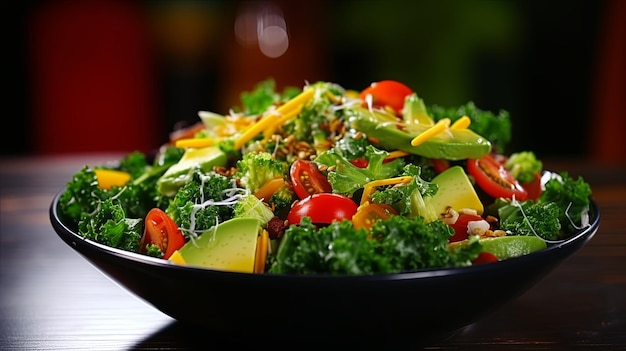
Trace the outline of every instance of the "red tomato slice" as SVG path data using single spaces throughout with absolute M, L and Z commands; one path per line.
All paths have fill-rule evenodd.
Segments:
M 459 214 L 459 216 L 454 224 L 451 225 L 455 232 L 455 233 L 449 240 L 449 242 L 454 242 L 464 240 L 468 238 L 468 223 L 472 221 L 480 221 L 484 219 L 479 215 L 463 214 Z
M 536 173 L 534 178 L 532 182 L 526 183 L 521 183 L 521 186 L 527 191 L 528 195 L 528 199 L 530 199 L 534 200 L 538 199 L 542 192 L 541 183 L 541 175 L 540 173 Z
M 472 264 L 476 265 L 477 264 L 487 263 L 492 262 L 496 262 L 500 260 L 494 254 L 487 252 L 480 252 L 477 258 L 472 261 Z
M 432 164 L 434 169 L 437 174 L 441 173 L 450 168 L 450 161 L 445 159 L 431 159 Z
M 502 164 L 495 160 L 491 153 L 478 159 L 467 159 L 467 167 L 468 173 L 474 178 L 478 186 L 489 195 L 495 198 L 501 197 L 511 199 L 514 195 L 517 200 L 523 201 L 528 198 L 528 193 L 512 175 L 506 170 Z
M 168 259 L 172 254 L 175 251 L 182 247 L 185 243 L 185 239 L 182 233 L 178 228 L 177 224 L 162 210 L 158 208 L 154 208 L 147 213 L 145 220 L 144 233 L 140 243 L 141 252 L 146 253 L 146 246 L 150 244 L 158 246 L 164 254 L 163 258 Z
M 290 172 L 290 176 L 293 188 L 297 196 L 301 199 L 303 199 L 310 195 L 320 193 L 328 193 L 332 192 L 331 186 L 326 177 L 318 170 L 317 166 L 314 162 L 303 160 L 297 160 L 291 165 Z
M 344 219 L 351 220 L 354 215 L 357 211 L 357 204 L 351 199 L 343 195 L 331 193 L 319 193 L 308 196 L 296 202 L 290 210 L 287 216 L 287 220 L 289 224 L 300 224 L 302 217 L 310 217 L 312 222 L 318 224 L 329 224 L 335 221 L 339 221 Z
M 356 213 L 352 216 L 352 221 L 355 228 L 361 228 L 370 229 L 376 221 L 383 220 L 388 220 L 391 214 L 398 215 L 397 211 L 389 205 L 385 204 L 371 203 L 366 203 L 368 204 L 359 207 Z
M 361 91 L 360 96 L 361 99 L 367 102 L 370 98 L 373 107 L 383 107 L 388 106 L 395 110 L 397 114 L 401 114 L 403 109 L 406 96 L 407 96 L 413 93 L 412 89 L 404 84 L 394 80 L 382 80 L 384 81 L 374 82 L 368 87 Z

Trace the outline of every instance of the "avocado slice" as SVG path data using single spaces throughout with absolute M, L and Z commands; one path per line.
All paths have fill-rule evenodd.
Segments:
M 377 110 L 370 110 L 361 106 L 356 106 L 346 110 L 350 127 L 362 132 L 369 137 L 376 139 L 380 146 L 389 150 L 401 150 L 429 158 L 455 160 L 474 158 L 479 158 L 490 152 L 492 143 L 469 129 L 450 129 L 437 135 L 417 146 L 412 146 L 410 141 L 433 125 L 428 123 L 405 123 L 394 116 Z M 420 121 L 416 117 L 413 121 Z
M 201 148 L 192 148 L 186 149 L 184 154 L 178 163 L 171 166 L 161 177 L 157 182 L 157 189 L 159 193 L 165 196 L 173 196 L 179 188 L 188 183 L 191 179 L 190 174 L 194 168 L 199 167 L 207 172 L 212 170 L 216 166 L 222 166 L 226 165 L 227 159 L 226 154 L 217 147 L 212 146 Z
M 512 235 L 510 236 L 492 237 L 479 239 L 479 242 L 482 246 L 482 251 L 491 253 L 501 260 L 524 255 L 547 248 L 547 243 L 542 239 L 536 236 L 531 235 L 527 236 L 523 235 Z M 469 240 L 455 242 L 450 244 L 451 248 L 462 246 L 467 244 Z
M 456 165 L 449 168 L 433 178 L 431 182 L 438 185 L 438 191 L 430 198 L 430 204 L 438 214 L 445 213 L 448 207 L 452 207 L 457 212 L 464 208 L 475 209 L 480 216 L 484 211 L 484 207 L 477 194 L 473 185 L 464 170 L 461 166 Z
M 197 238 L 188 242 L 173 255 L 176 259 L 170 261 L 183 263 L 187 265 L 227 271 L 252 273 L 254 268 L 257 242 L 257 238 L 261 229 L 260 220 L 253 218 L 242 218 L 233 219 L 223 222 L 217 226 L 204 232 Z

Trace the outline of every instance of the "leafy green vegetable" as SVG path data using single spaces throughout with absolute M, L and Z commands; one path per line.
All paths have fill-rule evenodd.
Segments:
M 440 221 L 426 223 L 421 217 L 411 218 L 400 216 L 393 216 L 387 221 L 379 221 L 375 223 L 370 233 L 363 229 L 355 229 L 349 220 L 334 222 L 326 227 L 316 228 L 308 217 L 304 217 L 299 226 L 292 226 L 287 229 L 279 247 L 278 252 L 269 270 L 270 273 L 317 274 L 323 272 L 334 275 L 347 275 L 403 272 L 431 268 L 466 266 L 471 264 L 471 260 L 476 257 L 480 251 L 480 246 L 476 240 L 457 250 L 448 250 L 448 240 L 453 234 L 453 229 Z
M 501 110 L 496 114 L 480 109 L 471 101 L 457 108 L 448 108 L 437 105 L 432 105 L 427 108 L 430 114 L 436 122 L 444 118 L 450 118 L 452 123 L 463 116 L 469 116 L 472 122 L 468 128 L 478 134 L 484 137 L 492 143 L 494 150 L 499 153 L 503 153 L 511 139 L 512 129 L 509 111 Z
M 116 200 L 109 198 L 99 203 L 99 206 L 96 212 L 90 215 L 84 213 L 78 225 L 79 229 L 79 234 L 88 239 L 113 247 L 135 252 L 139 251 L 139 241 L 142 235 L 142 229 L 143 219 L 138 219 L 128 218 L 122 206 Z
M 536 203 L 531 200 L 521 202 L 513 201 L 499 208 L 498 212 L 500 220 L 500 229 L 509 232 L 514 235 L 535 235 L 547 240 L 558 240 L 563 238 L 564 234 L 561 230 L 561 224 L 559 220 L 559 207 L 554 203 Z
M 406 185 L 392 186 L 375 192 L 370 196 L 374 203 L 383 203 L 393 206 L 398 212 L 398 214 L 411 217 L 418 216 L 423 216 L 429 221 L 437 219 L 437 214 L 432 211 L 425 202 L 423 197 L 430 197 L 438 190 L 436 185 L 426 181 L 421 178 L 421 167 L 411 164 L 404 165 L 403 171 L 399 176 L 412 176 L 413 180 Z
M 537 159 L 534 153 L 530 151 L 524 151 L 511 154 L 505 163 L 504 166 L 511 174 L 514 177 L 521 183 L 528 183 L 533 181 L 536 174 L 542 171 L 543 165 L 541 161 Z
M 66 217 L 74 223 L 78 223 L 83 213 L 93 213 L 99 207 L 101 200 L 107 197 L 105 190 L 99 188 L 95 172 L 93 168 L 86 166 L 72 176 L 72 180 L 67 183 L 65 191 L 61 195 L 59 199 L 59 210 L 62 216 Z
M 536 235 L 548 241 L 554 241 L 566 239 L 579 230 L 589 225 L 589 208 L 591 192 L 590 186 L 581 178 L 574 179 L 564 172 L 559 174 L 555 174 L 545 183 L 545 189 L 536 201 L 529 200 L 521 202 L 500 198 L 495 201 L 488 209 L 489 213 L 497 215 L 500 220 L 500 229 L 504 230 L 513 235 Z
M 384 162 L 389 155 L 388 151 L 380 150 L 371 145 L 367 145 L 364 156 L 368 161 L 368 165 L 364 168 L 360 168 L 352 164 L 340 148 L 334 148 L 322 153 L 315 158 L 315 162 L 328 166 L 330 169 L 328 172 L 328 179 L 334 192 L 346 195 L 352 195 L 356 190 L 361 188 L 368 182 L 378 179 L 384 179 L 394 177 L 401 173 L 405 163 L 401 158 L 397 158 L 388 162 Z
M 559 220 L 564 231 L 570 235 L 580 229 L 589 225 L 589 210 L 591 191 L 591 186 L 580 177 L 576 179 L 569 176 L 567 172 L 561 172 L 558 176 L 551 178 L 545 185 L 545 189 L 540 196 L 538 200 L 539 203 L 555 203 L 560 209 Z

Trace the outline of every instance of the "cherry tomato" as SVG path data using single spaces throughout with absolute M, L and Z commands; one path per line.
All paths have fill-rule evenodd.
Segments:
M 297 160 L 291 165 L 290 172 L 290 176 L 293 188 L 297 196 L 301 199 L 303 199 L 310 195 L 320 193 L 328 193 L 332 192 L 331 186 L 326 177 L 318 169 L 314 162 L 303 160 Z
M 431 159 L 432 164 L 434 169 L 437 174 L 441 173 L 448 169 L 450 166 L 450 161 L 445 159 Z
M 390 215 L 394 214 L 397 215 L 397 211 L 389 205 L 385 204 L 371 203 L 366 203 L 368 204 L 359 207 L 355 215 L 353 215 L 352 220 L 354 227 L 358 229 L 359 228 L 371 229 L 371 228 L 376 221 L 389 219 Z
M 482 190 L 493 198 L 497 198 L 501 197 L 511 199 L 514 195 L 517 200 L 523 201 L 528 198 L 528 193 L 512 175 L 505 169 L 503 165 L 499 162 L 490 154 L 477 159 L 467 159 L 467 167 L 468 173 L 474 178 L 477 184 Z
M 369 162 L 367 159 L 363 158 L 358 158 L 350 161 L 353 165 L 359 168 L 367 168 L 369 164 Z
M 525 183 L 521 183 L 521 186 L 525 189 L 528 194 L 528 199 L 534 200 L 538 199 L 542 192 L 541 183 L 541 175 L 540 173 L 536 173 L 533 180 L 531 182 Z
M 464 240 L 468 238 L 468 223 L 472 221 L 480 221 L 484 219 L 479 215 L 465 214 L 459 214 L 459 216 L 454 224 L 451 225 L 455 232 L 455 233 L 449 240 L 449 242 L 454 242 Z
M 357 211 L 357 204 L 351 199 L 343 195 L 331 193 L 318 193 L 306 197 L 296 202 L 292 207 L 287 215 L 287 220 L 289 224 L 299 224 L 303 217 L 310 217 L 312 222 L 318 224 L 329 224 L 335 221 L 339 221 L 344 219 L 351 220 L 354 215 Z
M 392 108 L 397 114 L 401 114 L 403 109 L 406 96 L 413 94 L 413 90 L 404 84 L 394 80 L 382 80 L 384 81 L 374 82 L 368 87 L 361 91 L 360 96 L 361 99 L 367 102 L 370 98 L 373 107 L 383 107 L 388 106 Z
M 475 258 L 472 262 L 473 265 L 479 264 L 499 261 L 499 259 L 494 254 L 487 252 L 480 252 L 476 259 Z
M 145 254 L 147 245 L 155 245 L 159 247 L 164 254 L 163 258 L 167 259 L 171 256 L 173 252 L 181 248 L 185 243 L 185 239 L 182 233 L 178 228 L 177 224 L 162 210 L 158 208 L 153 208 L 146 214 L 144 233 L 140 243 L 141 252 Z

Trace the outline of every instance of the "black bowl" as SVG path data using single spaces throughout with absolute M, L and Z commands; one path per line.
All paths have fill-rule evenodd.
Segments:
M 369 346 L 395 344 L 427 345 L 444 339 L 521 295 L 582 247 L 593 237 L 599 227 L 600 215 L 596 202 L 591 201 L 591 225 L 567 240 L 550 246 L 546 249 L 523 256 L 497 262 L 459 268 L 427 270 L 408 273 L 364 276 L 309 276 L 236 273 L 173 265 L 167 261 L 109 247 L 83 238 L 60 219 L 57 206 L 62 190 L 54 198 L 50 207 L 51 223 L 59 237 L 105 274 L 167 315 L 185 324 L 224 336 L 249 336 L 258 342 L 265 339 L 289 339 L 293 342 L 326 344 L 332 341 L 334 345 L 355 342 Z

